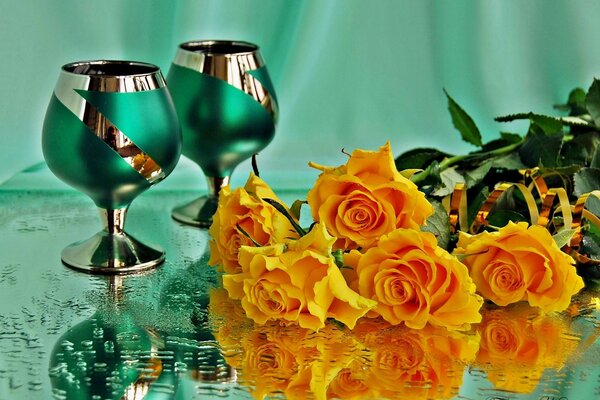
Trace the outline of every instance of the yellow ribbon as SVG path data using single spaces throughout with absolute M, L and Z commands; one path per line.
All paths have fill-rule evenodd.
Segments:
M 600 189 L 581 195 L 572 206 L 568 194 L 564 188 L 549 188 L 538 167 L 520 171 L 523 176 L 523 182 L 517 183 L 505 182 L 498 184 L 482 204 L 476 214 L 473 222 L 468 226 L 468 215 L 467 189 L 464 183 L 456 184 L 452 194 L 446 197 L 442 202 L 448 213 L 452 233 L 460 231 L 476 234 L 485 226 L 489 226 L 487 219 L 500 197 L 512 188 L 516 188 L 523 194 L 528 210 L 531 224 L 543 226 L 553 233 L 561 229 L 579 229 L 564 250 L 570 253 L 580 263 L 600 265 L 600 260 L 594 260 L 579 252 L 583 236 L 580 230 L 583 218 L 600 229 L 600 218 L 585 208 L 586 201 L 592 196 L 600 199 Z M 562 214 L 562 225 L 556 226 L 556 217 L 558 213 Z M 537 202 L 534 196 L 534 188 L 539 200 Z M 528 181 L 532 181 L 526 187 L 525 183 Z

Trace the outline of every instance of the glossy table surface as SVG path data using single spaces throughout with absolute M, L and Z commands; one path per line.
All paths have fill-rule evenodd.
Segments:
M 200 194 L 190 190 L 151 190 L 136 199 L 130 208 L 126 230 L 142 241 L 162 246 L 167 252 L 167 261 L 160 268 L 144 274 L 113 278 L 88 275 L 63 267 L 59 255 L 64 245 L 87 238 L 100 229 L 100 222 L 91 200 L 69 189 L 28 189 L 12 180 L 0 187 L 0 400 L 27 399 L 157 399 L 254 398 L 269 394 L 274 398 L 313 398 L 491 399 L 600 399 L 600 350 L 599 335 L 600 292 L 590 288 L 579 295 L 565 314 L 538 317 L 528 308 L 516 307 L 504 311 L 488 307 L 482 324 L 463 334 L 431 329 L 420 331 L 388 327 L 376 321 L 360 324 L 353 333 L 332 323 L 318 333 L 278 325 L 256 326 L 244 319 L 237 304 L 229 303 L 219 287 L 219 275 L 208 264 L 208 232 L 179 224 L 170 219 L 170 209 Z M 285 202 L 304 197 L 305 191 L 286 190 L 278 193 Z M 24 175 L 16 179 L 35 181 L 35 177 Z

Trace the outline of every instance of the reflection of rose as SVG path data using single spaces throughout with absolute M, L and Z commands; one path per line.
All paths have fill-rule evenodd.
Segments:
M 328 392 L 328 398 L 334 398 L 358 400 L 373 398 L 372 391 L 369 387 L 369 383 L 365 379 L 364 372 L 359 368 L 343 368 L 330 384 Z
M 237 337 L 241 332 L 250 328 L 253 326 L 252 321 L 247 318 L 243 309 L 239 301 L 230 299 L 226 290 L 222 288 L 214 288 L 209 291 L 209 311 L 210 321 L 214 336 L 221 346 L 224 355 L 228 356 L 227 363 L 233 367 L 237 367 L 240 365 L 239 354 L 239 342 Z
M 522 308 L 487 311 L 483 315 L 483 320 L 479 328 L 481 339 L 480 349 L 476 361 L 477 365 L 488 373 L 488 378 L 498 389 L 514 391 L 520 393 L 530 393 L 535 389 L 545 369 L 549 368 L 560 369 L 564 363 L 577 346 L 576 336 L 569 334 L 569 327 L 562 318 L 533 314 L 532 309 Z
M 258 400 L 279 392 L 280 393 L 285 391 L 298 372 L 299 365 L 296 357 L 301 351 L 300 341 L 294 341 L 289 335 L 296 333 L 302 333 L 293 328 L 282 331 L 283 335 L 274 333 L 270 326 L 263 330 L 253 329 L 243 336 L 240 344 L 243 350 L 241 364 L 239 368 L 241 384 L 246 383 L 252 388 L 252 393 Z
M 378 394 L 375 398 L 402 398 L 419 399 L 424 398 L 449 399 L 456 395 L 462 382 L 462 372 L 466 365 L 474 359 L 478 348 L 479 336 L 463 334 L 429 326 L 421 330 L 413 330 L 402 326 L 387 328 L 383 325 L 371 324 L 364 327 L 359 324 L 356 334 L 360 337 L 364 346 L 369 349 L 369 369 L 362 381 Z
M 434 235 L 416 230 L 399 229 L 381 238 L 377 245 L 361 255 L 354 251 L 344 259 L 351 267 L 355 267 L 358 283 L 351 284 L 352 288 L 357 285 L 359 293 L 364 297 L 377 301 L 375 312 L 394 325 L 405 323 L 409 328 L 421 329 L 428 323 L 453 329 L 465 329 L 472 323 L 478 323 L 481 319 L 479 312 L 483 300 L 475 294 L 475 288 L 466 268 L 463 264 L 438 246 Z
M 372 301 L 365 299 L 348 287 L 331 254 L 331 247 L 334 240 L 321 225 L 317 223 L 309 233 L 298 240 L 271 246 L 259 247 L 242 247 L 239 258 L 243 273 L 235 274 L 227 274 L 223 276 L 223 285 L 233 299 L 240 299 L 248 317 L 261 325 L 270 320 L 280 320 L 296 322 L 302 327 L 318 330 L 324 326 L 326 318 L 334 318 L 352 328 L 357 320 L 376 304 Z
M 413 400 L 430 398 L 449 399 L 456 395 L 461 384 L 464 366 L 474 360 L 478 347 L 479 337 L 475 334 L 464 334 L 430 326 L 420 330 L 412 330 L 402 326 L 393 327 L 383 320 L 369 318 L 360 320 L 351 332 L 329 322 L 317 332 L 293 324 L 283 325 L 273 320 L 263 325 L 234 324 L 236 329 L 223 330 L 219 325 L 214 326 L 215 336 L 221 345 L 223 340 L 228 344 L 224 354 L 227 362 L 236 368 L 240 385 L 248 387 L 252 395 L 258 399 L 282 396 L 290 400 L 312 398 L 316 400 L 338 399 L 388 399 L 405 398 Z M 229 310 L 233 313 L 236 306 L 230 307 L 210 307 L 211 313 Z M 227 321 L 214 316 L 210 320 L 227 326 Z M 225 297 L 215 296 L 214 301 L 227 301 Z
M 476 236 L 461 235 L 455 254 L 466 255 L 463 260 L 467 266 L 480 294 L 486 298 L 501 306 L 525 300 L 547 312 L 564 310 L 568 307 L 571 297 L 584 287 L 583 281 L 576 273 L 573 259 L 558 248 L 548 230 L 540 226 L 532 226 L 528 228 L 526 223 L 510 223 L 494 233 L 484 232 Z
M 219 265 L 227 273 L 241 272 L 238 260 L 238 253 L 241 245 L 252 245 L 251 240 L 239 231 L 236 225 L 238 225 L 256 241 L 262 245 L 278 243 L 287 238 L 297 236 L 290 223 L 281 213 L 261 199 L 268 198 L 276 200 L 281 203 L 265 182 L 255 175 L 251 174 L 244 188 L 239 188 L 232 191 L 227 187 L 221 189 L 218 208 L 209 231 L 211 237 L 210 246 L 210 256 L 209 265 Z
M 380 237 L 398 228 L 419 228 L 433 212 L 433 208 L 414 183 L 397 172 L 389 142 L 377 152 L 358 150 L 353 152 L 346 165 L 336 168 L 318 167 L 324 171 L 308 194 L 307 200 L 311 208 L 314 220 L 323 223 L 332 235 L 340 238 L 336 244 L 336 248 L 367 248 L 375 244 Z

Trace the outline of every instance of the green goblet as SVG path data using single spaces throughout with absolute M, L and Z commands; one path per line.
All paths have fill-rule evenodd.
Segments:
M 167 81 L 183 128 L 183 154 L 201 167 L 207 179 L 209 194 L 173 210 L 172 217 L 181 223 L 202 227 L 210 226 L 217 204 L 220 189 L 229 183 L 230 176 L 236 166 L 267 146 L 273 138 L 278 110 L 275 92 L 258 47 L 251 43 L 236 41 L 191 41 L 180 45 L 168 74 Z
M 90 239 L 70 245 L 62 251 L 61 259 L 67 266 L 90 273 L 117 274 L 135 272 L 154 267 L 164 262 L 164 251 L 143 244 L 124 231 L 126 211 L 135 197 L 170 174 L 178 161 L 181 151 L 181 130 L 173 103 L 159 68 L 155 65 L 126 61 L 86 61 L 63 65 L 45 117 L 42 139 L 44 157 L 50 169 L 57 177 L 90 197 L 100 209 L 105 228 Z

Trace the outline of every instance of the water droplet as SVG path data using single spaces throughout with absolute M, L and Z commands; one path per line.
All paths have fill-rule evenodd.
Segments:
M 113 341 L 105 341 L 104 344 L 104 349 L 106 353 L 114 353 L 115 347 L 115 345 Z
M 186 363 L 182 362 L 175 362 L 174 367 L 174 371 L 177 373 L 183 373 L 187 372 L 187 367 Z
M 104 331 L 103 328 L 94 328 L 93 331 L 93 338 L 98 339 L 102 339 L 104 335 Z

